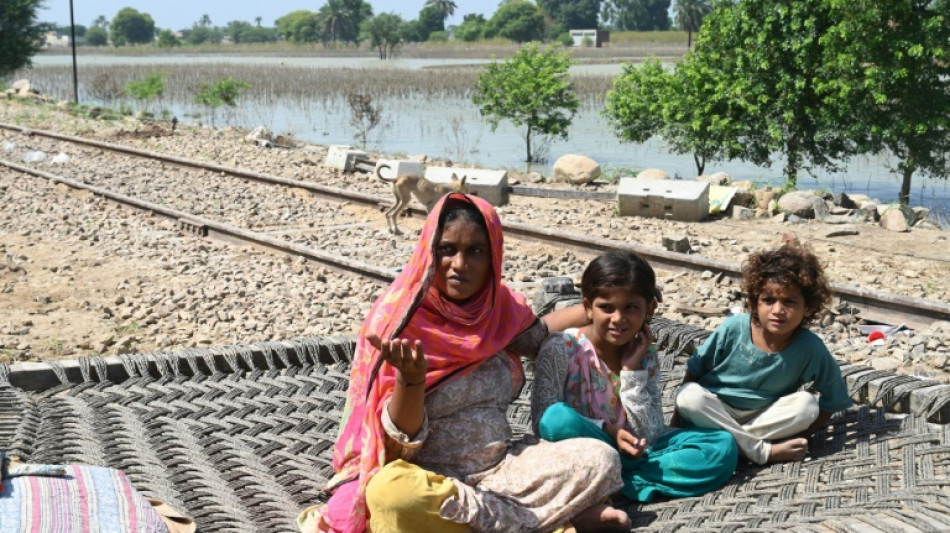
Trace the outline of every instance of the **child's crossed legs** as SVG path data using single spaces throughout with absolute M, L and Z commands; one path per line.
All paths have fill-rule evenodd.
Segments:
M 748 458 L 757 464 L 802 459 L 807 449 L 807 441 L 802 438 L 786 440 L 774 443 L 769 441 L 791 437 L 807 430 L 819 415 L 818 401 L 814 394 L 804 391 L 798 392 L 782 397 L 772 404 L 762 409 L 747 410 L 734 408 L 725 403 L 716 395 L 695 382 L 682 384 L 676 394 L 676 409 L 683 419 L 701 427 L 724 429 L 732 434 L 740 451 Z

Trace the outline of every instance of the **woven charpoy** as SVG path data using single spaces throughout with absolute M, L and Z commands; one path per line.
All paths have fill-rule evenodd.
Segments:
M 163 500 L 193 517 L 202 532 L 292 532 L 297 511 L 326 497 L 320 491 L 331 472 L 331 454 L 343 405 L 354 338 L 337 337 L 258 344 L 221 349 L 84 359 L 49 364 L 59 384 L 35 391 L 18 384 L 30 370 L 0 365 L 0 448 L 36 463 L 85 463 L 122 469 L 142 493 Z M 937 387 L 918 414 L 894 415 L 885 409 L 924 385 L 889 374 L 876 372 L 862 380 L 850 379 L 855 397 L 874 380 L 881 397 L 836 416 L 812 440 L 808 461 L 760 467 L 744 462 L 726 486 L 702 497 L 637 504 L 624 501 L 639 531 L 950 531 L 950 425 L 925 421 L 950 403 L 950 387 Z M 671 415 L 671 393 L 683 375 L 683 360 L 710 332 L 656 317 L 653 324 L 661 350 L 666 416 Z M 525 433 L 530 428 L 529 385 L 508 412 L 515 430 Z M 868 373 L 868 368 L 844 366 L 844 374 Z

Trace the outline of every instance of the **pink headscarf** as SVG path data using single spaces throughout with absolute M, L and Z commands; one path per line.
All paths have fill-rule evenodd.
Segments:
M 401 338 L 422 341 L 428 364 L 426 379 L 427 394 L 446 381 L 466 374 L 503 349 L 537 319 L 523 296 L 511 290 L 501 282 L 503 239 L 500 219 L 491 204 L 479 198 L 454 192 L 442 198 L 429 214 L 412 257 L 405 268 L 372 307 L 361 329 L 351 373 L 347 400 L 333 459 L 335 474 L 327 486 L 336 491 L 328 504 L 307 509 L 297 520 L 304 532 L 331 532 L 362 533 L 367 525 L 365 490 L 371 478 L 387 461 L 381 418 L 384 403 L 392 395 L 395 382 L 395 369 L 381 360 L 381 354 L 365 338 L 373 332 L 383 339 Z M 434 285 L 437 261 L 434 251 L 440 237 L 439 224 L 449 200 L 469 203 L 476 207 L 486 222 L 491 246 L 492 271 L 484 288 L 462 306 L 444 298 Z

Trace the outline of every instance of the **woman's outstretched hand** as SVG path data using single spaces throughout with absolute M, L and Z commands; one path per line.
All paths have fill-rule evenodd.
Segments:
M 648 324 L 645 320 L 638 335 L 632 342 L 632 346 L 623 357 L 621 361 L 622 370 L 631 371 L 643 369 L 643 360 L 647 355 L 649 348 L 655 340 Z
M 418 339 L 414 342 L 404 339 L 383 340 L 374 333 L 370 333 L 366 338 L 376 349 L 380 350 L 383 359 L 396 369 L 396 379 L 403 381 L 402 385 L 424 383 L 428 366 L 422 343 Z

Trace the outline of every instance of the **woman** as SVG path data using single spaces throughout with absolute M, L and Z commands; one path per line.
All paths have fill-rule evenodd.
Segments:
M 604 443 L 588 440 L 568 440 L 556 443 L 514 444 L 505 409 L 523 384 L 524 373 L 517 355 L 534 356 L 549 327 L 532 313 L 523 298 L 501 283 L 503 241 L 500 220 L 487 201 L 456 193 L 444 197 L 430 212 L 410 263 L 375 303 L 360 332 L 339 439 L 333 456 L 336 474 L 329 484 L 334 493 L 328 504 L 308 509 L 297 519 L 303 532 L 330 531 L 357 533 L 369 528 L 373 533 L 457 531 L 550 531 L 570 521 L 580 530 L 597 531 L 631 527 L 627 514 L 601 503 L 621 487 L 618 454 Z

